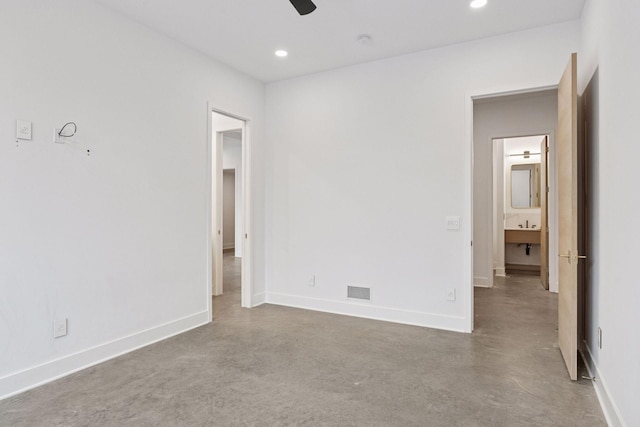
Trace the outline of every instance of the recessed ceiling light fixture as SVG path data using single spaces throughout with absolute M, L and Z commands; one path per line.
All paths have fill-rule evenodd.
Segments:
M 484 7 L 487 3 L 487 0 L 472 0 L 470 4 L 470 7 L 473 8 L 480 8 Z
M 288 52 L 285 50 L 276 50 L 275 53 L 276 56 L 279 57 L 283 58 L 288 56 Z

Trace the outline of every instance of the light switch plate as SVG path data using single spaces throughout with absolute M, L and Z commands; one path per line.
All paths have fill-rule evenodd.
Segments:
M 450 216 L 446 217 L 446 229 L 449 230 L 460 230 L 460 224 L 461 218 L 458 216 Z
M 20 120 L 16 120 L 16 138 L 24 140 L 32 140 L 32 123 L 28 121 Z

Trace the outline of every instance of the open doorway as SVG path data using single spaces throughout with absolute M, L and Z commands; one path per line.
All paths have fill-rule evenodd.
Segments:
M 548 242 L 548 147 L 549 135 L 534 135 L 530 136 L 499 138 L 492 139 L 493 157 L 493 220 L 494 226 L 493 239 L 493 263 L 495 276 L 505 277 L 510 274 L 538 276 L 542 286 L 548 290 L 548 267 L 549 263 Z
M 577 54 L 572 53 L 557 86 L 553 89 L 534 90 L 529 92 L 518 91 L 510 94 L 478 95 L 470 97 L 469 102 L 471 139 L 470 176 L 472 183 L 470 212 L 473 219 L 471 230 L 472 256 L 470 264 L 473 279 L 471 283 L 469 313 L 470 331 L 474 329 L 476 302 L 475 287 L 483 285 L 476 279 L 486 279 L 485 287 L 492 287 L 494 277 L 491 259 L 494 228 L 493 215 L 487 213 L 493 209 L 493 197 L 491 160 L 493 144 L 498 135 L 549 135 L 548 159 L 549 185 L 545 192 L 548 202 L 549 255 L 549 292 L 538 288 L 536 292 L 542 292 L 542 300 L 549 302 L 548 306 L 554 306 L 557 311 L 551 326 L 556 325 L 556 337 L 571 380 L 578 379 L 578 350 L 583 336 L 580 327 L 584 314 L 581 307 L 584 284 L 580 283 L 580 260 L 586 259 L 584 244 L 585 238 L 580 236 L 581 224 L 585 217 L 584 208 L 586 189 L 580 182 L 586 175 L 581 139 L 580 106 L 577 93 Z M 536 109 L 535 97 L 544 98 L 543 92 L 549 92 L 551 103 Z M 521 305 L 518 315 L 525 311 L 527 306 Z M 533 322 L 548 321 L 549 319 L 534 318 Z M 479 277 L 477 273 L 486 273 L 488 277 Z M 511 299 L 512 305 L 518 305 L 516 300 Z M 478 290 L 477 295 L 489 293 Z M 483 104 L 488 106 L 482 114 Z
M 555 148 L 555 129 L 557 125 L 557 89 L 547 89 L 533 92 L 473 99 L 473 282 L 475 287 L 493 287 L 496 277 L 505 277 L 508 261 L 517 266 L 530 264 L 537 265 L 536 270 L 542 268 L 538 254 L 541 250 L 542 240 L 536 237 L 533 242 L 511 242 L 516 244 L 514 248 L 505 248 L 505 229 L 519 228 L 532 230 L 535 224 L 537 230 L 549 229 L 546 252 L 557 253 L 557 225 L 554 152 Z M 511 208 L 511 165 L 518 165 L 523 170 L 519 172 L 530 189 L 523 197 L 530 203 L 546 206 Z M 555 293 L 558 289 L 557 270 L 557 259 L 550 256 L 548 266 L 549 290 Z M 548 193 L 541 183 L 539 194 L 531 189 L 537 175 L 541 179 L 543 175 L 548 177 Z M 527 169 L 526 164 L 542 164 L 541 158 L 549 159 L 546 170 Z M 543 227 L 541 213 L 543 208 L 548 214 L 546 223 Z M 541 147 L 543 140 L 548 144 L 549 153 L 540 154 L 545 148 Z M 543 233 L 530 231 L 533 235 Z M 504 258 L 508 249 L 508 260 Z M 523 236 L 515 236 L 518 240 Z M 509 141 L 505 147 L 505 140 Z
M 251 266 L 248 225 L 249 221 L 248 209 L 250 201 L 248 189 L 247 121 L 231 115 L 210 109 L 211 195 L 211 294 L 215 297 L 225 295 L 225 305 L 232 304 L 236 306 L 251 307 L 249 273 Z

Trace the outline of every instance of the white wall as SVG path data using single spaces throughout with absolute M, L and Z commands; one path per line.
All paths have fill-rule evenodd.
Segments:
M 551 155 L 555 149 L 555 138 L 554 134 L 557 123 L 557 96 L 555 90 L 521 95 L 516 95 L 487 99 L 475 103 L 474 112 L 474 281 L 479 284 L 491 283 L 493 244 L 493 231 L 502 227 L 494 221 L 492 194 L 492 172 L 491 167 L 494 162 L 492 151 L 492 139 L 517 136 L 549 134 Z M 549 226 L 550 230 L 549 254 L 557 253 L 556 224 L 554 213 L 556 209 L 556 199 L 553 154 L 550 158 Z M 550 255 L 549 276 L 551 292 L 558 292 L 557 272 L 557 259 Z M 505 169 L 498 172 L 502 174 L 511 166 L 512 160 L 504 160 Z M 526 214 L 518 213 L 518 224 L 527 218 Z M 496 244 L 504 246 L 504 237 L 496 239 Z M 526 209 L 528 213 L 539 217 L 539 213 L 533 214 L 532 210 Z M 506 221 L 517 219 L 509 216 Z M 564 64 L 570 59 L 568 55 Z M 504 199 L 509 200 L 506 193 Z M 510 208 L 504 207 L 507 212 Z
M 640 114 L 638 77 L 640 73 L 640 58 L 637 54 L 637 42 L 640 38 L 640 3 L 635 1 L 613 0 L 588 0 L 583 13 L 582 32 L 582 50 L 579 59 L 579 92 L 586 90 L 595 108 L 586 115 L 592 119 L 587 124 L 587 139 L 592 141 L 589 156 L 592 169 L 589 180 L 588 214 L 593 218 L 589 227 L 586 296 L 587 320 L 586 324 L 587 358 L 593 372 L 597 377 L 595 384 L 612 425 L 640 426 L 640 407 L 637 400 L 640 395 L 640 337 L 638 326 L 640 322 L 640 292 L 638 286 L 640 267 L 634 247 L 640 239 L 640 230 L 634 217 L 640 209 L 640 199 L 637 195 L 637 179 L 631 178 L 640 157 L 637 124 Z M 603 330 L 603 349 L 598 348 L 597 327 Z
M 471 151 L 466 107 L 472 94 L 556 84 L 572 52 L 578 49 L 579 23 L 573 22 L 345 68 L 267 85 L 268 152 L 267 181 L 267 240 L 270 250 L 267 258 L 268 302 L 457 330 L 469 330 L 471 305 Z M 372 287 L 372 303 L 353 303 L 345 299 L 348 283 Z M 445 230 L 446 216 L 461 216 L 461 231 Z M 457 301 L 446 301 L 449 288 L 457 289 Z M 310 275 L 316 275 L 316 287 L 307 286 Z
M 263 218 L 263 146 L 264 85 L 91 3 L 79 0 L 3 0 L 0 18 L 0 95 L 0 358 L 0 397 L 209 321 L 207 270 L 207 102 L 253 119 L 256 218 Z M 254 223 L 255 293 L 263 292 L 263 221 Z M 53 128 L 73 119 L 79 126 L 73 142 L 62 146 L 51 142 Z M 33 141 L 15 143 L 15 119 L 33 121 Z M 69 318 L 69 335 L 59 339 L 52 339 L 52 320 Z

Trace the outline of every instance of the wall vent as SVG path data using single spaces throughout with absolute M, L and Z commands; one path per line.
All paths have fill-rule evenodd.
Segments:
M 348 298 L 371 301 L 371 289 L 366 287 L 347 286 L 347 296 Z

